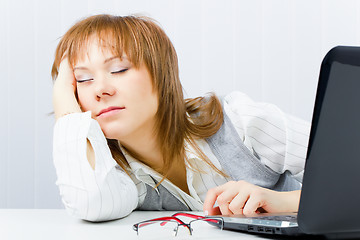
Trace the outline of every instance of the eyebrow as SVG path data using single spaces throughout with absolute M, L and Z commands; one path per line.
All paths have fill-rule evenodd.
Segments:
M 116 56 L 112 56 L 114 57 L 111 57 L 105 60 L 104 63 L 106 63 L 112 61 L 113 59 L 120 58 Z
M 104 60 L 104 64 L 109 62 L 120 57 L 116 56 L 113 56 L 113 57 L 108 58 Z M 81 67 L 75 67 L 73 68 L 74 72 L 76 70 L 87 70 L 88 68 L 80 66 Z M 127 57 L 126 56 L 122 56 L 121 60 L 124 61 L 122 60 L 127 60 Z

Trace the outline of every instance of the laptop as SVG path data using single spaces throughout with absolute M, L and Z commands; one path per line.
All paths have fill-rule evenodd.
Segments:
M 269 213 L 257 214 L 252 216 L 236 215 L 221 216 L 224 220 L 224 229 L 251 232 L 264 234 L 295 235 L 309 234 L 314 235 L 324 235 L 331 238 L 360 238 L 360 109 L 360 47 L 337 46 L 329 51 L 322 61 L 311 127 L 308 150 L 306 159 L 302 190 L 298 213 L 283 213 L 274 215 Z

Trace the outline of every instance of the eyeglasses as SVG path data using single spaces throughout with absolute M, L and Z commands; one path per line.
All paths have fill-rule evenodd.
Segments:
M 133 225 L 133 230 L 137 232 L 137 235 L 141 235 L 144 236 L 148 234 L 164 235 L 167 236 L 172 235 L 177 236 L 180 227 L 185 227 L 180 229 L 187 229 L 190 235 L 196 235 L 212 227 L 223 229 L 223 219 L 220 217 L 207 217 L 186 213 L 178 212 L 169 217 L 162 217 L 144 221 L 137 223 Z M 194 219 L 187 223 L 178 218 L 180 216 L 186 217 Z M 192 229 L 196 229 L 195 231 Z

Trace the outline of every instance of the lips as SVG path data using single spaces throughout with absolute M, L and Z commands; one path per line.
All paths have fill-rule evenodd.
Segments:
M 97 117 L 98 117 L 103 114 L 108 112 L 116 110 L 121 110 L 125 108 L 123 107 L 112 107 L 114 106 L 107 108 L 100 111 L 97 115 Z

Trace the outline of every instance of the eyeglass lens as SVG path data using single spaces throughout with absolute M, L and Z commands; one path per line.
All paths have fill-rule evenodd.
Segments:
M 217 228 L 222 227 L 222 219 L 200 219 L 194 220 L 189 222 L 189 224 L 182 225 L 177 222 L 172 220 L 152 221 L 145 222 L 138 225 L 138 236 L 151 236 L 155 234 L 160 237 L 173 236 L 181 235 L 186 234 L 190 234 L 195 236 L 203 234 L 204 231 L 208 231 L 210 227 L 211 228 Z

